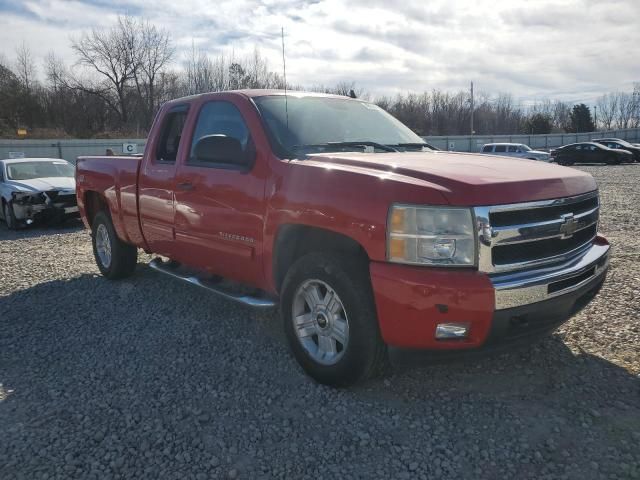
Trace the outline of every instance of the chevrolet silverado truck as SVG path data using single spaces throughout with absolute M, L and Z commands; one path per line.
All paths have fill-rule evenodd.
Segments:
M 319 383 L 345 386 L 379 373 L 386 367 L 388 346 L 438 350 L 477 349 L 551 332 L 592 300 L 606 278 L 610 245 L 598 232 L 599 198 L 596 183 L 589 174 L 571 168 L 539 162 L 432 150 L 415 133 L 376 105 L 358 99 L 311 93 L 252 90 L 197 95 L 168 102 L 158 112 L 142 157 L 80 157 L 77 162 L 77 202 L 84 222 L 91 231 L 97 268 L 110 280 L 130 276 L 136 267 L 138 248 L 157 255 L 149 265 L 156 270 L 255 308 L 279 307 L 291 351 L 304 370 Z

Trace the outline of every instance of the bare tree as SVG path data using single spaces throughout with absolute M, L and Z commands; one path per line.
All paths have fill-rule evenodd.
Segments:
M 87 82 L 75 81 L 74 87 L 98 96 L 119 116 L 122 124 L 127 124 L 129 117 L 128 107 L 126 99 L 127 85 L 133 80 L 141 62 L 140 38 L 138 34 L 139 24 L 134 18 L 127 16 L 120 16 L 115 26 L 109 29 L 100 29 L 94 28 L 90 32 L 82 34 L 80 38 L 72 41 L 72 47 L 79 58 L 78 63 L 87 67 L 99 75 L 100 81 L 96 82 Z
M 597 98 L 596 103 L 598 110 L 599 123 L 602 125 L 605 130 L 611 130 L 617 115 L 618 97 L 616 93 L 607 93 Z
M 36 70 L 31 51 L 24 42 L 16 48 L 16 74 L 26 92 L 31 92 L 36 75 Z
M 135 42 L 137 50 L 133 55 L 137 63 L 132 72 L 139 96 L 143 103 L 145 124 L 149 125 L 158 106 L 157 99 L 157 79 L 159 75 L 165 69 L 172 59 L 174 52 L 168 31 L 156 27 L 148 22 L 139 24 L 139 39 Z
M 632 123 L 636 107 L 635 105 L 634 94 L 622 92 L 617 94 L 617 113 L 616 124 L 617 128 L 625 129 L 630 127 Z

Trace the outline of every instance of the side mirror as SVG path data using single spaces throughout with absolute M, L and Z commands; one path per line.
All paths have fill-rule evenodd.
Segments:
M 242 166 L 246 166 L 250 163 L 248 157 L 245 153 L 239 140 L 235 138 L 219 134 L 205 135 L 199 139 L 194 149 L 194 156 L 196 161 L 206 163 L 212 163 Z

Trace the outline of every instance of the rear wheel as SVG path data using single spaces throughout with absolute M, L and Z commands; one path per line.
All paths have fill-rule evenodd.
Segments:
M 137 248 L 120 240 L 117 236 L 111 219 L 109 215 L 103 211 L 96 213 L 92 226 L 92 239 L 94 255 L 97 265 L 102 275 L 110 279 L 118 279 L 130 276 L 133 272 L 137 263 Z
M 6 224 L 9 230 L 14 230 L 18 228 L 18 223 L 16 218 L 14 212 L 13 208 L 11 204 L 7 202 L 3 202 L 3 213 Z
M 283 284 L 281 300 L 281 314 L 283 318 L 285 332 L 294 355 L 306 373 L 320 383 L 337 386 L 346 386 L 376 375 L 384 370 L 387 363 L 387 349 L 380 335 L 372 293 L 366 267 L 349 257 L 338 254 L 320 253 L 311 253 L 298 260 L 290 269 Z

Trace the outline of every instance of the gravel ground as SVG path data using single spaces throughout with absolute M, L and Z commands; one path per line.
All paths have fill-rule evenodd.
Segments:
M 162 276 L 145 266 L 143 257 L 134 277 L 114 284 L 99 276 L 91 254 L 89 237 L 79 224 L 56 229 L 32 229 L 13 233 L 0 226 L 0 478 L 150 478 L 201 479 L 212 478 L 403 478 L 640 479 L 640 213 L 640 164 L 620 167 L 581 167 L 595 175 L 602 189 L 602 229 L 615 245 L 610 275 L 600 295 L 590 306 L 550 337 L 516 352 L 444 361 L 418 353 L 394 352 L 394 371 L 386 378 L 341 391 L 317 385 L 304 375 L 289 353 L 276 316 L 258 314 Z

